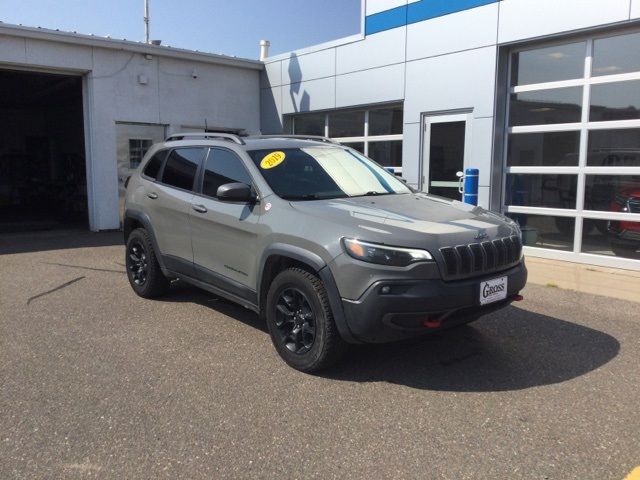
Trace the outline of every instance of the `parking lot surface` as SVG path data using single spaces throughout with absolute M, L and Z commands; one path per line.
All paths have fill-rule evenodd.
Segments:
M 574 479 L 621 480 L 640 463 L 640 304 L 535 285 L 524 290 L 525 300 L 468 326 L 402 344 L 353 347 L 343 365 L 315 377 L 290 369 L 279 359 L 257 315 L 195 288 L 177 284 L 166 298 L 153 301 L 138 298 L 127 284 L 120 233 L 57 232 L 45 234 L 0 236 L 0 479 L 52 478 L 279 478 Z

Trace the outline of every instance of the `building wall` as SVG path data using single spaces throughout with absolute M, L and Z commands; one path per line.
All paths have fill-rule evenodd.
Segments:
M 207 59 L 198 60 L 197 54 L 185 59 L 163 56 L 161 47 L 149 58 L 140 52 L 86 45 L 76 45 L 60 42 L 0 34 L 0 68 L 42 69 L 83 75 L 85 79 L 85 120 L 90 221 L 91 230 L 98 230 L 119 228 L 116 122 L 133 122 L 166 125 L 168 134 L 178 131 L 185 125 L 197 127 L 245 129 L 249 132 L 257 132 L 260 128 L 260 68 L 218 64 Z M 192 77 L 195 70 L 197 78 Z
M 343 43 L 321 45 L 267 59 L 261 82 L 261 125 L 264 133 L 277 133 L 283 130 L 283 116 L 288 114 L 388 102 L 404 101 L 403 176 L 414 186 L 421 186 L 421 116 L 425 113 L 465 109 L 472 110 L 472 161 L 465 167 L 475 167 L 481 170 L 479 202 L 484 206 L 499 207 L 500 193 L 490 189 L 500 189 L 499 175 L 494 170 L 494 139 L 499 135 L 494 126 L 500 122 L 500 112 L 496 110 L 500 46 L 599 27 L 629 23 L 640 19 L 640 0 L 457 0 L 449 2 L 431 2 L 415 0 L 366 0 L 365 31 L 374 32 Z

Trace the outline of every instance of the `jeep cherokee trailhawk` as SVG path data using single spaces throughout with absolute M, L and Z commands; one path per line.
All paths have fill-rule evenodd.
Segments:
M 124 219 L 127 273 L 135 293 L 148 299 L 166 293 L 172 279 L 180 279 L 253 310 L 265 319 L 276 350 L 289 365 L 303 371 L 315 371 L 338 361 L 349 343 L 394 341 L 470 322 L 517 299 L 527 280 L 519 228 L 512 220 L 487 210 L 412 190 L 404 182 L 356 151 L 321 137 L 271 136 L 242 137 L 220 133 L 174 135 L 152 147 L 128 182 Z

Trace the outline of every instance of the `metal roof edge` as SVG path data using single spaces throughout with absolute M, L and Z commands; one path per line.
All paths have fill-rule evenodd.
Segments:
M 21 25 L 8 24 L 0 22 L 0 35 L 28 38 L 39 40 L 48 40 L 63 43 L 127 51 L 179 59 L 196 61 L 256 70 L 263 70 L 265 64 L 261 61 L 184 49 L 166 46 L 157 46 L 129 40 L 108 38 L 92 35 L 61 31 L 38 27 L 28 27 Z

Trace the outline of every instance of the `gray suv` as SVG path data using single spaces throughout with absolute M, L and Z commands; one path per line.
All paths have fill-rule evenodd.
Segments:
M 124 224 L 128 278 L 136 294 L 149 299 L 167 293 L 172 279 L 180 279 L 251 309 L 265 319 L 276 350 L 289 365 L 306 373 L 324 368 L 340 359 L 349 344 L 394 341 L 470 322 L 518 299 L 527 277 L 522 251 L 521 234 L 517 224 L 504 216 L 458 202 L 414 191 L 402 181 L 356 151 L 322 137 L 270 136 L 244 137 L 221 133 L 175 135 L 152 147 L 127 183 Z

